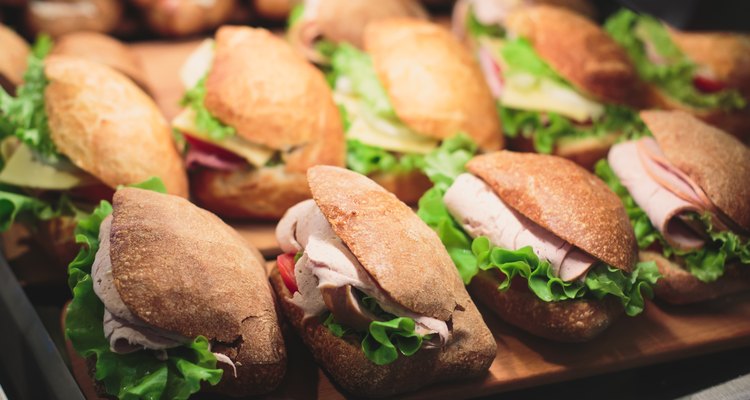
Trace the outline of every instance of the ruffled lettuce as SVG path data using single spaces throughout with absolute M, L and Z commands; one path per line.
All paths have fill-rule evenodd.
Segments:
M 750 241 L 730 231 L 719 231 L 714 228 L 709 214 L 703 215 L 692 214 L 691 218 L 699 220 L 703 223 L 710 238 L 710 242 L 700 250 L 686 251 L 676 249 L 669 245 L 661 234 L 652 224 L 645 211 L 640 208 L 628 191 L 620 181 L 606 160 L 601 160 L 597 164 L 595 169 L 596 173 L 620 198 L 625 207 L 636 237 L 640 249 L 647 249 L 656 244 L 661 248 L 662 255 L 667 258 L 675 256 L 679 257 L 689 272 L 703 282 L 712 282 L 724 275 L 727 266 L 734 262 L 750 265 Z
M 506 34 L 505 29 L 499 25 L 486 25 L 479 21 L 476 16 L 472 7 L 470 7 L 467 13 L 466 20 L 466 30 L 470 36 L 477 39 L 484 36 L 492 38 L 503 38 Z
M 378 78 L 369 55 L 348 44 L 340 44 L 331 59 L 332 75 L 331 81 L 335 82 L 338 79 L 346 79 L 351 86 L 352 93 L 364 102 L 374 114 L 382 118 L 393 120 L 398 120 L 386 91 Z
M 197 128 L 202 132 L 206 132 L 211 139 L 220 140 L 236 135 L 236 129 L 225 124 L 211 114 L 204 104 L 206 93 L 205 80 L 205 76 L 198 81 L 194 87 L 186 91 L 181 100 L 180 105 L 191 108 L 195 113 L 195 123 Z
M 505 41 L 500 51 L 501 56 L 507 70 L 505 73 L 510 75 L 519 72 L 530 74 L 537 78 L 544 79 L 548 79 L 565 85 L 570 87 L 569 83 L 549 66 L 537 53 L 530 42 L 526 39 L 521 37 Z
M 47 115 L 45 110 L 44 91 L 48 84 L 44 69 L 43 60 L 52 48 L 52 41 L 47 35 L 41 35 L 36 41 L 27 60 L 27 69 L 24 74 L 24 83 L 17 88 L 16 97 L 11 96 L 0 87 L 0 140 L 13 135 L 32 149 L 37 156 L 44 160 L 51 162 L 57 161 L 61 156 L 51 138 Z
M 76 242 L 83 245 L 79 253 L 69 266 L 69 285 L 73 293 L 73 299 L 68 307 L 65 323 L 65 333 L 78 354 L 85 358 L 95 357 L 95 379 L 103 383 L 107 394 L 123 399 L 186 399 L 199 390 L 203 381 L 215 386 L 221 379 L 223 371 L 216 367 L 217 360 L 210 350 L 209 341 L 204 337 L 198 337 L 190 343 L 167 351 L 167 360 L 159 360 L 151 351 L 139 351 L 129 354 L 117 354 L 112 352 L 103 331 L 103 320 L 104 306 L 93 290 L 91 270 L 99 244 L 99 228 L 102 222 L 113 211 L 110 203 L 103 201 L 90 215 L 80 220 L 76 228 Z
M 416 326 L 414 319 L 406 317 L 397 317 L 384 311 L 372 297 L 365 297 L 360 301 L 363 307 L 381 320 L 371 322 L 367 332 L 359 332 L 337 323 L 332 313 L 328 313 L 323 321 L 323 325 L 339 338 L 348 335 L 356 336 L 361 342 L 361 347 L 366 357 L 376 365 L 387 365 L 397 360 L 400 354 L 407 357 L 416 353 L 422 346 L 424 340 L 429 339 L 429 335 L 424 336 L 415 332 Z
M 377 147 L 365 144 L 357 140 L 348 139 L 347 146 L 346 162 L 347 168 L 364 175 L 376 173 L 397 174 L 405 174 L 420 169 L 424 163 L 424 156 L 417 154 L 399 154 Z
M 0 185 L 0 233 L 8 230 L 15 221 L 31 224 L 37 221 L 44 221 L 65 215 L 76 215 L 78 210 L 68 197 L 63 195 L 55 202 L 38 199 L 24 194 L 15 188 L 7 185 Z
M 619 42 L 628 53 L 640 75 L 646 80 L 656 85 L 672 98 L 691 107 L 728 110 L 735 110 L 745 107 L 746 101 L 737 90 L 732 89 L 711 93 L 704 93 L 697 89 L 693 83 L 698 66 L 683 53 L 672 41 L 666 27 L 660 22 L 651 16 L 638 14 L 624 8 L 609 18 L 603 26 L 615 40 Z M 648 41 L 654 51 L 659 55 L 663 62 L 656 63 L 650 60 L 644 40 Z

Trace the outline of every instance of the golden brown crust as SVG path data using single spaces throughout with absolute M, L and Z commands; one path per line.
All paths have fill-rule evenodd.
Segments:
M 618 139 L 619 133 L 613 132 L 600 137 L 570 138 L 565 138 L 559 139 L 551 154 L 568 159 L 585 168 L 593 172 L 596 163 L 607 156 L 610 148 Z M 508 148 L 513 151 L 530 152 L 535 152 L 532 138 L 526 138 L 520 135 L 510 139 L 508 143 Z
M 0 24 L 0 48 L 2 48 L 2 56 L 0 56 L 0 84 L 7 92 L 14 93 L 15 87 L 23 83 L 23 75 L 26 69 L 27 60 L 30 50 L 28 45 L 23 38 L 22 38 L 13 31 L 4 25 Z
M 75 165 L 94 176 L 110 187 L 141 182 L 153 176 L 161 177 L 170 193 L 187 196 L 187 180 L 182 161 L 172 140 L 170 128 L 154 102 L 130 80 L 108 67 L 88 61 L 60 56 L 49 56 L 45 62 L 45 74 L 49 81 L 45 91 L 45 108 L 49 121 L 51 137 L 60 152 L 68 156 Z
M 750 175 L 750 149 L 732 136 L 716 128 L 706 124 L 686 113 L 678 111 L 642 111 L 641 117 L 651 131 L 668 160 L 700 186 L 713 203 L 717 207 L 744 229 L 750 231 Z
M 640 261 L 654 261 L 657 266 L 662 277 L 655 286 L 655 293 L 657 297 L 671 304 L 690 304 L 705 301 L 750 289 L 750 269 L 745 266 L 736 266 L 727 268 L 724 276 L 711 283 L 702 282 L 679 265 L 654 252 L 646 251 L 640 251 Z
M 746 98 L 750 96 L 750 35 L 744 34 L 720 32 L 682 32 L 670 29 L 670 35 L 674 43 L 693 61 L 702 67 L 707 67 L 710 72 L 717 80 L 725 83 L 730 87 L 739 89 Z
M 253 5 L 256 12 L 262 17 L 266 19 L 283 21 L 287 18 L 293 6 L 294 0 L 254 0 Z
M 496 150 L 503 147 L 503 138 L 499 119 L 492 96 L 476 61 L 469 51 L 447 30 L 433 23 L 414 19 L 392 18 L 371 23 L 366 27 L 364 40 L 366 50 L 371 56 L 378 77 L 389 96 L 398 117 L 407 125 L 420 134 L 444 140 L 463 131 L 473 138 L 483 150 Z
M 134 188 L 124 188 L 114 194 L 110 255 L 115 286 L 124 303 L 132 313 L 153 326 L 191 338 L 202 335 L 211 341 L 215 350 L 226 354 L 236 363 L 238 378 L 229 380 L 234 371 L 226 368 L 220 389 L 229 393 L 242 394 L 257 393 L 256 385 L 262 385 L 262 393 L 273 389 L 281 380 L 285 366 L 286 354 L 274 302 L 263 264 L 251 247 L 239 234 L 214 215 L 195 206 L 183 198 Z
M 35 34 L 45 33 L 55 38 L 70 32 L 81 31 L 112 32 L 116 27 L 123 17 L 123 3 L 118 0 L 78 0 L 76 1 L 30 1 L 25 12 L 25 17 L 28 29 Z
M 557 236 L 610 265 L 630 273 L 637 258 L 637 247 L 635 237 L 627 215 L 619 198 L 600 179 L 569 160 L 554 156 L 529 153 L 516 153 L 508 151 L 501 151 L 475 157 L 467 163 L 467 169 L 485 181 L 507 205 Z
M 282 217 L 286 210 L 295 204 L 311 197 L 305 173 L 287 172 L 280 166 L 257 169 L 233 171 L 219 171 L 207 169 L 201 169 L 191 173 L 191 186 L 195 198 L 200 205 L 224 217 L 267 219 L 276 220 Z
M 457 292 L 451 289 L 453 280 L 458 278 L 454 265 L 436 234 L 406 205 L 367 177 L 342 168 L 323 166 L 317 166 L 308 170 L 308 179 L 313 198 L 335 232 L 348 247 L 365 269 L 391 298 L 404 307 L 416 313 L 446 321 L 450 319 L 457 305 Z
M 335 165 L 342 165 L 344 155 L 342 122 L 330 90 L 321 72 L 307 62 L 285 42 L 266 30 L 241 27 L 226 26 L 219 29 L 216 35 L 215 59 L 206 81 L 205 107 L 218 119 L 236 129 L 239 135 L 252 142 L 264 145 L 274 149 L 282 150 L 326 140 L 336 153 Z M 318 163 L 308 158 L 306 167 Z
M 505 321 L 535 335 L 560 342 L 583 342 L 591 340 L 603 332 L 623 314 L 624 309 L 619 300 L 611 296 L 600 299 L 580 299 L 555 302 L 545 302 L 539 298 L 519 281 L 505 291 L 497 290 L 500 282 L 496 275 L 482 270 L 472 281 L 469 287 L 471 294 Z
M 417 1 L 411 0 L 380 0 L 376 2 L 369 0 L 323 0 L 318 2 L 316 21 L 324 37 L 335 42 L 348 42 L 359 48 L 363 47 L 363 36 L 365 28 L 370 22 L 395 17 L 410 17 L 422 19 L 428 19 L 427 13 Z
M 172 0 L 168 1 L 158 0 L 137 0 L 136 3 L 144 9 L 146 19 L 151 29 L 164 36 L 184 36 L 201 32 L 217 27 L 227 21 L 236 7 L 236 0 L 215 0 L 208 2 L 202 2 L 191 0 Z
M 51 54 L 64 55 L 80 58 L 106 65 L 122 73 L 131 79 L 145 91 L 149 91 L 148 85 L 138 57 L 123 43 L 109 36 L 94 32 L 76 32 L 64 35 L 56 40 Z
M 558 73 L 584 93 L 597 99 L 610 102 L 630 105 L 636 107 L 643 105 L 646 99 L 645 87 L 626 53 L 603 29 L 587 18 L 565 9 L 546 5 L 537 5 L 518 9 L 508 16 L 507 23 L 509 31 L 530 41 L 538 54 Z
M 291 295 L 284 284 L 276 268 L 271 272 L 271 283 L 280 300 L 282 310 L 310 350 L 317 361 L 333 378 L 344 389 L 354 395 L 372 397 L 388 396 L 415 390 L 421 387 L 435 382 L 481 376 L 489 367 L 497 353 L 497 346 L 495 341 L 475 306 L 462 287 L 460 280 L 456 279 L 460 288 L 463 293 L 460 297 L 463 310 L 456 310 L 453 316 L 453 336 L 447 347 L 441 350 L 421 350 L 411 357 L 400 356 L 395 362 L 384 366 L 378 366 L 369 361 L 362 352 L 360 343 L 355 340 L 336 337 L 315 318 L 303 322 L 303 312 L 291 302 Z
M 408 205 L 416 205 L 418 201 L 427 190 L 432 187 L 432 182 L 422 173 L 418 171 L 414 171 L 406 174 L 384 174 L 380 173 L 367 176 L 389 192 L 393 193 L 397 198 Z

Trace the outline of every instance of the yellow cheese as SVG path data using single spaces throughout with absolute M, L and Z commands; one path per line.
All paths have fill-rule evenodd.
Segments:
M 590 119 L 596 119 L 604 113 L 604 106 L 588 99 L 569 87 L 549 79 L 540 79 L 530 75 L 518 73 L 506 77 L 505 84 L 501 97 L 501 102 L 504 106 L 518 109 L 557 113 L 579 122 L 584 122 Z
M 7 160 L 4 168 L 0 173 L 0 182 L 16 186 L 39 189 L 54 190 L 65 190 L 97 183 L 96 179 L 85 172 L 66 161 L 62 161 L 54 165 L 44 163 L 36 159 L 31 149 L 24 144 L 19 144 Z
M 185 134 L 195 137 L 240 156 L 254 166 L 259 168 L 267 164 L 269 160 L 273 157 L 275 150 L 260 145 L 254 144 L 236 135 L 222 140 L 214 140 L 205 132 L 201 132 L 195 124 L 195 113 L 191 108 L 187 108 L 172 120 L 172 126 Z
M 191 54 L 181 68 L 179 73 L 181 81 L 185 89 L 193 88 L 208 72 L 213 62 L 214 50 L 214 41 L 211 39 L 205 39 Z

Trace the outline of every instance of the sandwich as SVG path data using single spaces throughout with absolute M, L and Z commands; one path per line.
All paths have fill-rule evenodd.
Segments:
M 189 145 L 185 160 L 191 172 L 191 185 L 196 200 L 206 208 L 224 217 L 279 219 L 290 206 L 310 197 L 304 171 L 316 164 L 343 165 L 345 152 L 342 125 L 329 88 L 323 75 L 285 42 L 265 29 L 224 26 L 217 31 L 215 39 L 204 42 L 188 59 L 181 72 L 181 79 L 187 90 L 182 101 L 185 108 L 172 122 L 173 127 L 183 135 Z
M 276 235 L 283 252 L 271 274 L 271 283 L 278 297 L 282 310 L 318 362 L 343 389 L 356 396 L 393 396 L 439 381 L 476 377 L 487 371 L 496 353 L 496 343 L 463 285 L 438 237 L 404 203 L 365 176 L 338 167 L 319 166 L 308 169 L 308 182 L 314 198 L 297 204 L 286 213 L 277 226 Z
M 0 46 L 3 50 L 3 55 L 0 59 L 0 86 L 7 92 L 13 94 L 17 86 L 21 85 L 23 81 L 23 74 L 26 69 L 26 61 L 30 52 L 29 45 L 17 34 L 12 30 L 4 25 L 0 24 Z
M 574 161 L 587 168 L 593 168 L 595 162 L 606 156 L 607 149 L 622 136 L 641 135 L 644 127 L 633 109 L 645 104 L 645 89 L 625 51 L 597 25 L 586 17 L 567 9 L 546 5 L 536 5 L 517 8 L 502 19 L 502 24 L 491 18 L 488 25 L 481 22 L 484 18 L 475 13 L 481 8 L 470 7 L 466 14 L 467 40 L 476 53 L 494 97 L 498 102 L 504 133 L 510 140 L 509 145 L 511 149 L 557 155 Z
M 88 31 L 106 33 L 114 31 L 124 16 L 124 3 L 119 0 L 87 0 L 65 1 L 43 0 L 39 1 L 28 1 L 25 11 L 25 21 L 29 30 L 34 34 L 47 34 L 55 38 L 65 34 L 80 31 Z
M 405 202 L 413 205 L 430 185 L 421 170 L 426 156 L 437 152 L 448 153 L 455 147 L 466 149 L 473 147 L 483 151 L 497 150 L 503 146 L 503 138 L 493 99 L 477 64 L 467 49 L 445 29 L 435 24 L 415 19 L 388 19 L 369 23 L 364 33 L 364 52 L 345 44 L 340 45 L 332 57 L 332 70 L 328 76 L 334 87 L 334 97 L 340 107 L 346 129 L 347 149 L 347 167 L 372 178 Z
M 652 297 L 652 288 L 659 276 L 655 263 L 638 263 L 636 240 L 625 209 L 617 197 L 604 183 L 582 167 L 566 159 L 550 155 L 503 151 L 473 157 L 466 165 L 466 171 L 453 177 L 445 176 L 420 200 L 418 215 L 437 232 L 471 294 L 505 321 L 535 335 L 560 342 L 583 342 L 595 338 L 622 315 L 635 316 L 644 310 L 646 297 Z
M 106 65 L 119 72 L 131 79 L 142 89 L 148 93 L 149 89 L 139 58 L 123 43 L 109 36 L 94 32 L 76 32 L 63 35 L 56 39 L 51 54 L 56 55 L 64 55 L 88 60 Z
M 347 43 L 358 48 L 363 48 L 365 27 L 371 22 L 378 20 L 397 17 L 406 17 L 428 19 L 428 14 L 417 0 L 383 0 L 375 2 L 368 0 L 306 0 L 300 2 L 293 8 L 288 21 L 288 39 L 293 46 L 299 50 L 311 61 L 321 65 L 329 65 L 331 56 L 339 43 Z
M 668 27 L 653 17 L 624 9 L 609 18 L 605 23 L 605 28 L 626 50 L 641 77 L 650 84 L 650 102 L 653 107 L 686 111 L 707 122 L 746 140 L 750 137 L 750 107 L 747 102 L 750 97 L 750 38 L 743 34 L 719 33 L 682 33 Z
M 120 185 L 137 183 L 153 177 L 161 178 L 170 193 L 182 196 L 188 195 L 186 174 L 167 123 L 152 100 L 128 78 L 104 65 L 65 56 L 46 56 L 51 46 L 49 39 L 42 37 L 30 54 L 23 85 L 18 88 L 16 98 L 0 91 L 0 227 L 3 232 L 16 220 L 27 226 L 42 245 L 65 266 L 75 254 L 72 232 L 75 216 L 91 211 L 100 200 L 111 199 L 113 190 Z
M 601 161 L 597 166 L 597 173 L 620 196 L 634 229 L 642 260 L 656 262 L 663 277 L 656 286 L 656 295 L 669 303 L 682 304 L 704 301 L 750 288 L 750 186 L 750 149 L 729 134 L 709 125 L 682 111 L 645 111 L 640 114 L 654 136 L 617 144 L 611 150 L 606 161 Z
M 294 1 L 292 0 L 253 0 L 253 9 L 259 16 L 265 19 L 275 21 L 283 21 L 287 20 L 292 10 Z
M 134 0 L 133 3 L 138 7 L 151 30 L 160 35 L 170 37 L 179 37 L 191 35 L 215 29 L 229 20 L 238 3 L 236 0 L 214 0 L 210 1 L 188 0 Z
M 234 398 L 269 392 L 279 385 L 286 369 L 286 352 L 272 295 L 260 253 L 217 217 L 180 197 L 137 188 L 122 188 L 115 192 L 112 204 L 104 201 L 89 215 L 81 219 L 76 230 L 77 240 L 84 245 L 69 267 L 69 283 L 74 294 L 64 319 L 65 333 L 75 352 L 89 363 L 91 376 L 101 395 L 114 398 L 185 399 L 204 388 Z

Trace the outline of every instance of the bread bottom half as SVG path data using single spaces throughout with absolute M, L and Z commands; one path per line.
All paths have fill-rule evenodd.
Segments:
M 284 314 L 310 350 L 314 358 L 328 373 L 338 385 L 351 394 L 367 397 L 383 397 L 411 391 L 438 381 L 472 378 L 482 376 L 488 369 L 496 354 L 496 343 L 475 306 L 467 297 L 464 309 L 454 311 L 452 323 L 453 335 L 448 345 L 441 349 L 422 349 L 410 357 L 401 356 L 391 364 L 380 366 L 374 364 L 366 358 L 358 341 L 335 337 L 317 318 L 303 319 L 303 311 L 291 302 L 292 295 L 285 286 L 277 268 L 274 268 L 270 277 L 272 285 L 278 296 Z
M 606 158 L 610 148 L 617 140 L 619 133 L 610 133 L 600 137 L 574 138 L 566 138 L 560 139 L 553 150 L 552 154 L 568 159 L 589 170 L 593 170 L 596 163 L 601 159 Z M 527 152 L 535 152 L 532 138 L 519 137 L 509 139 L 508 148 L 512 150 Z
M 500 280 L 496 273 L 481 271 L 473 279 L 469 287 L 469 293 L 505 321 L 537 336 L 561 342 L 584 342 L 593 339 L 605 330 L 625 312 L 619 300 L 610 296 L 600 299 L 581 299 L 552 302 L 546 302 L 540 299 L 523 284 L 520 280 L 505 291 L 498 290 Z

